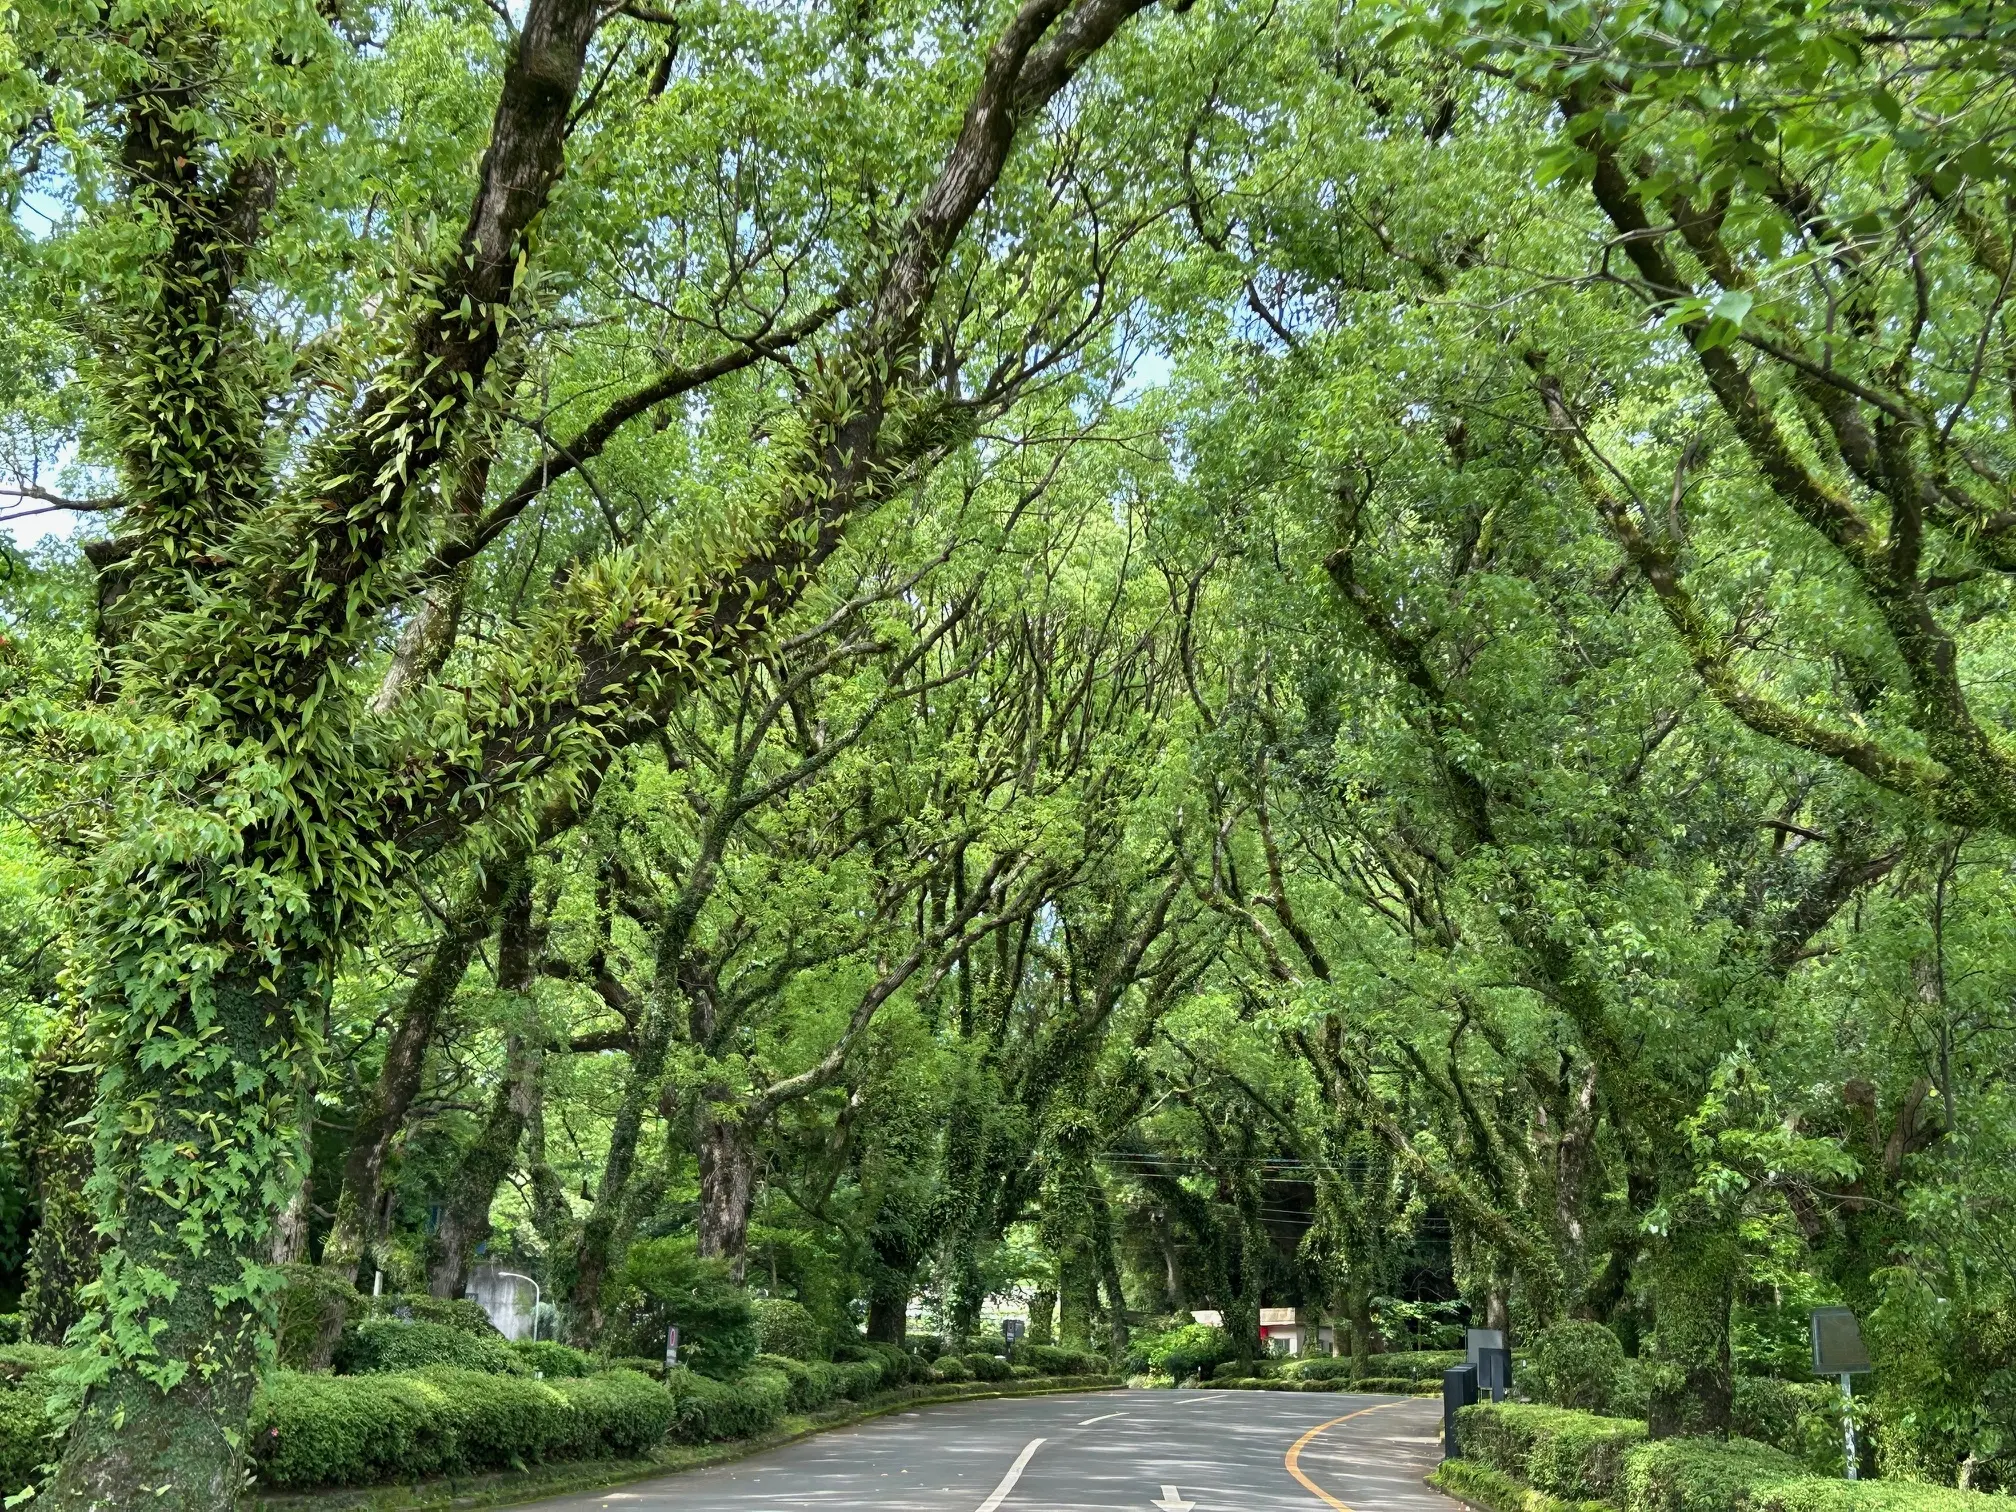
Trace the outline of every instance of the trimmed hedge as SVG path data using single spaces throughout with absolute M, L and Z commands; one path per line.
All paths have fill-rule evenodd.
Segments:
M 1634 1512 L 1741 1512 L 1755 1506 L 1759 1492 L 1808 1476 L 1808 1470 L 1792 1457 L 1759 1442 L 1741 1439 L 1675 1438 L 1648 1442 L 1631 1453 L 1623 1477 L 1624 1503 Z
M 1853 1482 L 1815 1475 L 1795 1457 L 1756 1440 L 1688 1438 L 1648 1441 L 1644 1423 L 1550 1406 L 1504 1403 L 1462 1408 L 1456 1425 L 1464 1459 L 1445 1463 L 1475 1466 L 1480 1472 L 1456 1471 L 1436 1483 L 1501 1512 L 1556 1512 L 1565 1504 L 1601 1497 L 1603 1505 L 1629 1512 L 2016 1512 L 2016 1499 L 1901 1481 Z M 1523 1501 L 1489 1478 L 1494 1474 L 1527 1497 Z
M 992 1382 L 1008 1380 L 1012 1378 L 1011 1366 L 1006 1358 L 988 1353 L 973 1353 L 965 1356 L 964 1361 L 973 1379 Z
M 1770 1488 L 1759 1495 L 1753 1505 L 1761 1512 L 2005 1512 L 2016 1507 L 2016 1497 L 1970 1492 L 1918 1482 L 1898 1480 L 1856 1481 L 1810 1477 Z
M 585 1352 L 550 1341 L 521 1340 L 508 1342 L 507 1348 L 529 1370 L 549 1379 L 585 1378 L 597 1373 L 597 1362 Z
M 1615 1512 L 1609 1505 L 1601 1501 L 1567 1502 L 1525 1485 L 1511 1476 L 1471 1460 L 1453 1459 L 1444 1461 L 1427 1479 L 1429 1483 L 1453 1496 L 1497 1512 Z
M 1104 1357 L 1055 1346 L 1024 1343 L 1017 1345 L 1013 1357 L 1014 1363 L 1034 1367 L 1041 1375 L 1070 1376 L 1104 1374 L 1108 1367 Z
M 798 1412 L 811 1411 L 828 1405 L 842 1395 L 847 1382 L 841 1367 L 820 1361 L 803 1361 L 790 1357 L 766 1354 L 757 1356 L 755 1364 L 781 1374 L 787 1380 L 787 1404 L 790 1410 Z
M 1457 1433 L 1463 1456 L 1517 1477 L 1552 1495 L 1572 1499 L 1616 1499 L 1628 1452 L 1647 1441 L 1647 1429 L 1644 1423 L 1549 1406 L 1484 1403 L 1462 1409 L 1457 1416 Z
M 276 1372 L 255 1395 L 248 1433 L 254 1471 L 264 1485 L 284 1489 L 355 1485 L 474 1470 L 519 1467 L 537 1460 L 640 1456 L 663 1437 L 674 1416 L 674 1401 L 645 1377 L 620 1371 L 587 1378 L 541 1381 L 448 1367 L 406 1374 L 341 1377 Z
M 900 1346 L 886 1342 L 854 1340 L 842 1345 L 834 1351 L 835 1361 L 852 1364 L 871 1363 L 877 1366 L 880 1386 L 892 1388 L 908 1383 L 914 1373 L 921 1373 L 918 1362 Z
M 339 1374 L 354 1375 L 408 1372 L 433 1367 L 450 1367 L 499 1375 L 529 1375 L 531 1369 L 495 1331 L 486 1336 L 441 1323 L 373 1317 L 345 1326 L 335 1352 L 334 1366 Z
M 939 1380 L 950 1382 L 964 1382 L 974 1379 L 974 1373 L 962 1357 L 954 1355 L 942 1357 L 933 1367 Z
M 757 1368 L 748 1371 L 735 1381 L 721 1381 L 681 1368 L 669 1372 L 666 1383 L 674 1408 L 672 1435 L 684 1442 L 698 1444 L 758 1435 L 774 1427 L 788 1409 L 791 1382 L 781 1371 Z

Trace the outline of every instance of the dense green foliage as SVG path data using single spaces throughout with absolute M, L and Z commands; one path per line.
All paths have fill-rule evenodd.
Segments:
M 536 1381 L 443 1367 L 405 1375 L 342 1377 L 305 1376 L 283 1371 L 269 1377 L 254 1400 L 251 1424 L 253 1460 L 262 1483 L 278 1488 L 354 1485 L 460 1471 L 513 1467 L 548 1459 L 636 1457 L 660 1441 L 674 1417 L 674 1402 L 661 1387 L 641 1376 L 619 1370 L 578 1380 Z
M 1806 1356 L 1811 1308 L 1852 1306 L 1875 1361 L 1857 1396 L 1868 1505 L 2016 1487 L 2016 643 L 2016 210 L 2007 23 L 1977 0 L 1036 0 L 855 6 L 439 0 L 20 0 L 0 22 L 0 480 L 15 533 L 0 570 L 0 1317 L 47 1356 L 0 1359 L 0 1465 L 30 1475 L 51 1412 L 77 1415 L 43 1505 L 217 1512 L 252 1469 L 276 1485 L 473 1466 L 636 1449 L 650 1428 L 702 1443 L 901 1386 L 1111 1373 L 1265 1390 L 1428 1389 L 1471 1324 L 1510 1329 L 1541 1417 L 1504 1418 L 1491 1492 L 1680 1512 L 1726 1500 L 1829 1512 L 1838 1402 Z M 1335 1360 L 1275 1361 L 1262 1313 L 1326 1325 Z

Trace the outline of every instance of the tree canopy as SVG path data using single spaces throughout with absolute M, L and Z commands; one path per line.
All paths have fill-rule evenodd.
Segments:
M 1976 0 L 1332 0 L 905 0 L 827 5 L 496 0 L 20 0 L 0 31 L 0 487 L 20 545 L 5 549 L 0 650 L 0 1302 L 38 1342 L 70 1341 L 75 1421 L 45 1495 L 57 1508 L 230 1506 L 282 1288 L 303 1280 L 460 1298 L 480 1265 L 537 1276 L 561 1340 L 609 1356 L 681 1317 L 723 1373 L 776 1338 L 973 1341 L 1011 1305 L 1036 1337 L 1161 1370 L 1206 1308 L 1250 1357 L 1264 1307 L 1324 1313 L 1357 1361 L 1479 1327 L 1602 1323 L 1643 1367 L 1652 1434 L 1729 1433 L 1740 1379 L 1803 1373 L 1807 1311 L 1852 1305 L 1875 1356 L 1874 1469 L 1974 1489 L 2016 1487 L 2016 952 L 2016 620 L 2016 210 L 2008 21 Z

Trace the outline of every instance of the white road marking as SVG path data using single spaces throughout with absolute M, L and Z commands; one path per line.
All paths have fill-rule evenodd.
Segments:
M 1079 1426 L 1087 1426 L 1125 1415 L 1124 1413 L 1116 1412 L 1093 1417 L 1080 1421 Z
M 1163 1497 L 1151 1504 L 1163 1509 L 1163 1512 L 1191 1512 L 1196 1503 L 1182 1500 L 1177 1486 L 1164 1484 L 1161 1488 Z
M 1026 1445 L 994 1490 L 980 1506 L 976 1512 L 995 1512 L 1012 1491 L 1030 1460 L 1046 1440 L 1037 1437 Z

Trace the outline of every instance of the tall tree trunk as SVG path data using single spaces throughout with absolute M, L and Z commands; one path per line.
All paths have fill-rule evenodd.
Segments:
M 754 1143 L 748 1130 L 736 1119 L 709 1114 L 702 1127 L 699 1153 L 700 1201 L 698 1251 L 703 1256 L 727 1260 L 738 1280 L 743 1273 L 755 1164 Z
M 632 1217 L 631 1185 L 645 1113 L 659 1096 L 672 1021 L 664 1002 L 653 1003 L 631 1051 L 623 1098 L 612 1125 L 602 1179 L 592 1211 L 582 1225 L 574 1258 L 570 1297 L 570 1329 L 580 1342 L 599 1340 L 604 1328 L 605 1287 L 617 1256 L 618 1244 Z
M 1652 1267 L 1655 1319 L 1653 1379 L 1648 1412 L 1649 1431 L 1654 1438 L 1694 1435 L 1726 1436 L 1731 1426 L 1732 1375 L 1730 1329 L 1738 1251 L 1734 1232 L 1721 1223 L 1677 1223 L 1657 1248 Z
M 866 1337 L 871 1340 L 901 1345 L 905 1342 L 909 1296 L 908 1290 L 886 1285 L 871 1297 L 866 1325 Z
M 428 1285 L 432 1296 L 458 1298 L 465 1287 L 469 1259 L 491 1234 L 490 1213 L 498 1189 L 514 1165 L 525 1130 L 536 1109 L 542 1108 L 543 1045 L 538 1035 L 518 1032 L 508 1036 L 504 1069 L 482 1132 L 460 1163 L 459 1178 L 436 1235 Z M 503 907 L 498 930 L 497 982 L 527 1010 L 537 971 L 530 886 L 516 886 Z
M 1031 1299 L 1027 1342 L 1033 1345 L 1051 1345 L 1054 1340 L 1054 1318 L 1057 1306 L 1057 1292 L 1053 1287 L 1036 1290 Z
M 523 853 L 489 868 L 454 913 L 409 995 L 387 1048 L 380 1074 L 365 1092 L 346 1159 L 333 1227 L 325 1243 L 321 1264 L 346 1280 L 355 1282 L 366 1256 L 378 1243 L 384 1171 L 409 1109 L 422 1084 L 427 1050 L 481 942 L 503 904 L 523 878 Z
M 429 1274 L 429 1292 L 436 1297 L 453 1298 L 462 1295 L 472 1255 L 491 1235 L 490 1211 L 498 1191 L 514 1165 L 536 1091 L 534 1084 L 541 1073 L 542 1048 L 521 1035 L 513 1035 L 508 1044 L 505 1078 L 496 1089 L 483 1131 L 461 1160 L 456 1188 L 442 1217 Z
M 211 1033 L 203 1060 L 162 1065 L 127 1042 L 103 1084 L 99 1118 L 120 1118 L 118 1169 L 129 1173 L 120 1192 L 114 1244 L 102 1262 L 102 1282 L 112 1296 L 146 1299 L 140 1318 L 126 1326 L 151 1330 L 145 1345 L 109 1362 L 110 1371 L 87 1391 L 47 1500 L 59 1512 L 104 1512 L 143 1507 L 153 1512 L 219 1512 L 235 1505 L 242 1481 L 242 1433 L 259 1367 L 259 1341 L 267 1329 L 247 1279 L 270 1254 L 270 1216 L 256 1183 L 283 1161 L 295 1099 L 270 1085 L 298 1005 L 249 973 L 212 980 L 203 1005 Z M 230 1199 L 214 1185 L 233 1155 L 245 1163 L 236 1180 L 244 1222 L 235 1229 L 218 1220 L 216 1205 Z M 182 1177 L 170 1167 L 157 1173 L 149 1157 L 177 1149 L 203 1152 L 202 1168 Z M 212 1203 L 205 1244 L 195 1249 L 183 1237 L 194 1198 Z M 138 1125 L 127 1115 L 134 1108 L 147 1108 L 152 1123 Z M 303 973 L 291 972 L 282 981 L 298 988 Z M 152 1376 L 172 1370 L 166 1389 Z

